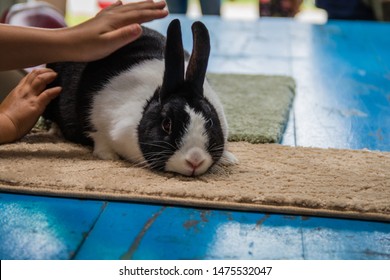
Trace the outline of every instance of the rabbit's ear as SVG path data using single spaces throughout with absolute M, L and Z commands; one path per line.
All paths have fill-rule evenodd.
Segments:
M 192 24 L 193 42 L 193 48 L 191 56 L 189 62 L 186 74 L 186 81 L 190 82 L 194 88 L 196 93 L 203 95 L 203 86 L 205 78 L 208 62 L 210 51 L 210 42 L 209 33 L 205 25 L 199 21 Z
M 181 85 L 184 81 L 184 52 L 182 40 L 181 27 L 180 22 L 177 18 L 170 23 L 167 31 L 167 35 L 165 53 L 165 70 L 164 74 L 163 81 L 160 92 L 160 101 L 169 96 L 170 93 L 174 92 L 177 87 Z

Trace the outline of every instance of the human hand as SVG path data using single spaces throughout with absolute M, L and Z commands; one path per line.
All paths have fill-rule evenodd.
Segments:
M 123 4 L 119 1 L 98 13 L 95 17 L 79 25 L 73 27 L 56 29 L 34 28 L 19 26 L 0 24 L 0 71 L 5 70 L 25 68 L 53 62 L 70 61 L 88 62 L 102 58 L 110 54 L 121 47 L 135 40 L 141 35 L 142 31 L 140 24 L 149 21 L 167 16 L 168 12 L 164 9 L 166 5 L 165 1 L 159 2 L 154 2 L 150 0 L 136 3 Z
M 89 61 L 98 59 L 106 56 L 123 46 L 135 40 L 141 36 L 142 32 L 140 24 L 146 22 L 156 19 L 162 18 L 168 15 L 168 11 L 164 10 L 166 5 L 165 1 L 156 2 L 150 1 L 145 1 L 134 3 L 124 4 L 120 1 L 117 2 L 101 11 L 93 18 L 81 24 L 71 28 L 63 29 L 67 34 L 66 50 L 73 52 L 65 57 L 73 57 L 72 61 Z
M 57 75 L 53 70 L 45 68 L 36 69 L 24 77 L 16 87 L 6 98 L 0 105 L 0 143 L 7 143 L 17 140 L 27 134 L 35 124 L 44 111 L 49 102 L 56 97 L 60 93 L 61 89 L 60 87 L 45 89 L 47 85 L 55 79 Z

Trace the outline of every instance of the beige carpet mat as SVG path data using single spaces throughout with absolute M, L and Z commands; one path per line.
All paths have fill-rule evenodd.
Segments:
M 21 142 L 0 146 L 0 191 L 31 194 L 81 198 L 159 203 L 186 206 L 272 212 L 291 214 L 340 217 L 348 218 L 390 221 L 390 153 L 378 152 L 288 147 L 275 144 L 252 144 L 244 142 L 229 143 L 229 148 L 240 161 L 239 165 L 228 167 L 216 166 L 211 172 L 198 178 L 190 178 L 172 174 L 157 173 L 133 165 L 123 161 L 106 161 L 95 159 L 87 148 L 64 142 L 58 138 L 38 133 L 27 136 Z

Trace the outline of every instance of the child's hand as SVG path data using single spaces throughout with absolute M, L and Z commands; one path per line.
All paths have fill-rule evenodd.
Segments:
M 45 89 L 47 85 L 55 79 L 57 75 L 53 70 L 45 68 L 34 70 L 22 79 L 15 89 L 14 89 L 0 105 L 0 143 L 8 143 L 19 139 L 29 132 L 43 112 L 48 103 L 60 93 L 61 89 L 60 87 Z
M 155 19 L 159 19 L 168 15 L 168 11 L 164 10 L 166 3 L 162 2 L 145 1 L 134 3 L 123 4 L 119 1 L 111 6 L 104 9 L 93 18 L 79 25 L 73 27 L 56 29 L 32 28 L 28 27 L 0 24 L 0 70 L 20 69 L 52 62 L 75 61 L 83 62 L 96 60 L 105 57 L 121 47 L 137 39 L 143 33 L 140 24 Z
M 98 59 L 106 56 L 123 46 L 139 38 L 142 33 L 141 23 L 147 22 L 156 19 L 162 18 L 168 15 L 168 11 L 164 9 L 167 4 L 163 1 L 159 2 L 147 1 L 124 4 L 119 0 L 116 3 L 102 10 L 93 18 L 77 26 L 62 30 L 68 33 L 64 37 L 69 38 L 67 42 L 70 46 L 66 49 L 74 52 L 66 57 L 72 57 L 74 61 L 89 61 Z

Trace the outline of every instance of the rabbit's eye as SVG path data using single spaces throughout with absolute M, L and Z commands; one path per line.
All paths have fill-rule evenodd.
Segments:
M 163 119 L 162 124 L 162 128 L 167 134 L 171 134 L 172 123 L 170 118 L 167 117 Z
M 206 129 L 211 129 L 212 128 L 214 124 L 213 125 L 213 121 L 210 117 L 210 119 L 208 119 L 205 125 Z

